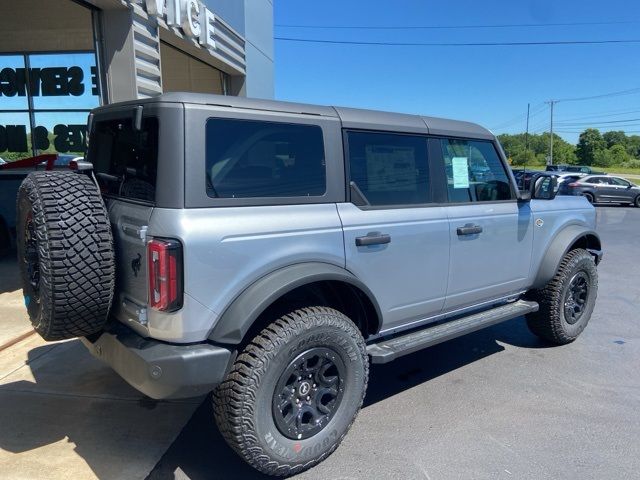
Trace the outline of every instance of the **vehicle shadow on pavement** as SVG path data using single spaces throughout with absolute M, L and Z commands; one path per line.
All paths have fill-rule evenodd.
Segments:
M 486 357 L 505 350 L 498 342 L 525 348 L 539 348 L 547 346 L 529 332 L 523 318 L 518 318 L 401 358 L 387 365 L 372 365 L 368 390 L 363 409 L 406 390 Z M 188 423 L 146 480 L 197 480 L 226 479 L 231 480 L 273 478 L 258 473 L 246 464 L 229 448 L 216 428 L 214 423 L 210 395 L 196 411 Z
M 15 291 L 21 288 L 20 276 L 17 263 L 17 253 L 13 250 L 0 259 L 0 294 Z
M 523 317 L 511 320 L 408 355 L 388 364 L 378 365 L 372 365 L 367 395 L 364 402 L 363 409 L 392 396 L 455 370 L 476 361 L 504 350 L 498 341 L 522 348 L 546 348 L 552 346 L 542 341 L 529 332 Z

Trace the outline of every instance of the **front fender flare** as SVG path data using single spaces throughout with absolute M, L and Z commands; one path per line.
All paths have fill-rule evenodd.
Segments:
M 602 255 L 600 237 L 596 232 L 580 225 L 569 225 L 561 230 L 553 239 L 550 243 L 539 267 L 533 283 L 533 288 L 539 289 L 544 287 L 553 277 L 558 269 L 562 259 L 576 242 L 583 238 L 585 239 L 585 247 L 593 253 L 596 257 L 597 263 Z
M 379 320 L 382 316 L 380 308 L 372 292 L 356 277 L 345 269 L 331 264 L 318 262 L 296 264 L 273 271 L 253 283 L 234 299 L 224 312 L 216 323 L 208 337 L 212 342 L 228 344 L 239 344 L 256 319 L 275 301 L 285 294 L 301 286 L 320 281 L 341 281 L 352 285 L 358 288 L 368 296 L 375 309 Z

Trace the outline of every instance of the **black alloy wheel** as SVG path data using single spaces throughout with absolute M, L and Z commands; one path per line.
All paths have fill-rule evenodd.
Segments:
M 565 293 L 564 304 L 564 308 L 565 320 L 572 325 L 578 321 L 584 313 L 589 294 L 589 279 L 584 271 L 578 271 L 572 278 Z
M 328 348 L 319 347 L 307 350 L 291 361 L 280 377 L 275 389 L 272 405 L 275 423 L 281 433 L 291 439 L 304 439 L 309 438 L 320 432 L 329 422 L 339 407 L 343 396 L 344 388 L 345 364 L 336 352 Z

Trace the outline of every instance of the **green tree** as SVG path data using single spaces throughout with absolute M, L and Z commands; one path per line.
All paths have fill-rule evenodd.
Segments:
M 636 158 L 640 158 L 640 135 L 633 135 L 628 137 L 627 138 L 627 143 L 626 147 L 627 151 L 631 156 Z
M 576 155 L 580 163 L 584 165 L 593 165 L 597 152 L 605 150 L 606 146 L 606 143 L 599 130 L 590 128 L 581 133 L 580 135 L 578 144 L 576 148 Z M 604 157 L 601 156 L 605 154 L 599 154 L 601 155 L 600 161 L 604 161 Z
M 627 162 L 633 159 L 628 153 L 624 145 L 620 144 L 615 144 L 609 148 L 609 153 L 611 157 L 612 165 L 619 165 Z
M 515 155 L 509 158 L 511 159 L 512 165 L 520 166 L 524 166 L 533 164 L 537 163 L 535 153 L 531 150 L 521 150 Z
M 628 137 L 626 135 L 623 131 L 610 131 L 603 134 L 603 138 L 606 143 L 606 148 L 610 148 L 615 145 L 622 145 L 626 147 L 628 141 Z

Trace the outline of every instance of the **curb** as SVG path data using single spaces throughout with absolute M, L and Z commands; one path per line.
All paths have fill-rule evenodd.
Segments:
M 0 352 L 1 352 L 6 349 L 27 338 L 36 333 L 34 329 L 27 331 L 17 336 L 1 345 L 0 346 Z

